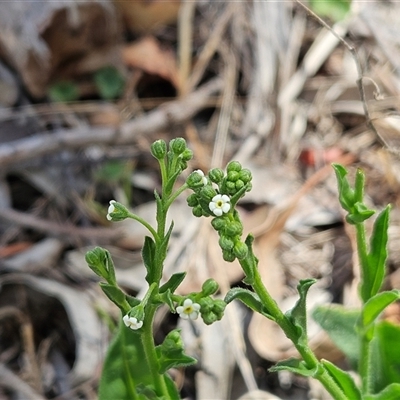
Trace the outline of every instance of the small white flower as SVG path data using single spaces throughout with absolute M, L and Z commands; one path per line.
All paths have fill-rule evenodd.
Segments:
M 200 175 L 202 178 L 203 185 L 207 185 L 208 181 L 207 177 L 205 177 L 205 175 L 203 171 L 199 169 L 196 170 L 192 172 L 194 172 Z
M 114 200 L 112 200 L 109 202 L 110 206 L 108 208 L 108 212 L 106 218 L 108 219 L 106 220 L 112 221 L 112 218 L 110 214 L 114 212 L 115 210 L 114 202 L 115 203 L 117 202 Z
M 230 209 L 230 200 L 229 196 L 225 195 L 218 194 L 212 198 L 212 200 L 209 204 L 209 208 L 216 216 L 220 216 L 224 213 L 228 213 Z
M 143 321 L 138 321 L 137 318 L 133 317 L 128 317 L 130 316 L 126 315 L 123 317 L 123 321 L 127 327 L 131 328 L 132 330 L 136 330 L 140 329 L 143 325 Z
M 199 304 L 197 303 L 193 303 L 192 299 L 185 299 L 183 306 L 180 306 L 176 307 L 176 310 L 179 315 L 182 319 L 186 319 L 195 320 L 197 319 L 201 308 Z

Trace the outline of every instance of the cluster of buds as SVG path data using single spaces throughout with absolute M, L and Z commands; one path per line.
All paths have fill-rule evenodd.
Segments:
M 232 161 L 227 166 L 226 174 L 222 169 L 216 168 L 210 170 L 207 176 L 200 170 L 194 171 L 188 178 L 186 182 L 189 187 L 194 192 L 187 199 L 188 205 L 192 208 L 192 212 L 196 217 L 207 216 L 213 216 L 212 225 L 219 235 L 219 244 L 222 250 L 223 258 L 227 261 L 233 261 L 235 258 L 242 259 L 246 257 L 248 250 L 247 245 L 240 240 L 243 231 L 243 227 L 235 207 L 240 198 L 244 196 L 246 192 L 250 191 L 252 186 L 251 182 L 252 176 L 250 171 L 242 167 L 240 163 L 236 161 Z
M 179 174 L 179 173 L 186 169 L 188 161 L 192 160 L 193 153 L 187 146 L 185 139 L 181 138 L 175 138 L 170 141 L 167 150 L 167 145 L 165 141 L 161 139 L 154 142 L 151 146 L 151 153 L 157 160 L 162 161 L 166 161 L 167 172 L 169 176 L 175 176 L 175 179 Z

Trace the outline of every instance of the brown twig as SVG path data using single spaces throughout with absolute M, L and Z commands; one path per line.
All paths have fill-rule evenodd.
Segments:
M 117 145 L 133 143 L 138 136 L 163 130 L 172 125 L 181 123 L 189 119 L 208 104 L 210 97 L 219 92 L 223 86 L 223 81 L 219 78 L 215 78 L 194 92 L 183 98 L 163 105 L 145 115 L 123 124 L 117 129 L 110 127 L 82 127 L 74 129 L 62 129 L 49 133 L 42 133 L 26 138 L 2 144 L 0 148 L 0 167 L 13 165 L 52 153 L 67 149 L 75 149 L 90 146 L 96 144 L 113 144 Z

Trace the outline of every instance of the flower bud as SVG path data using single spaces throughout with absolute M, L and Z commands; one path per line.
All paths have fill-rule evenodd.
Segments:
M 250 171 L 251 170 L 246 169 L 242 169 L 239 173 L 239 179 L 241 179 L 245 184 L 251 181 L 252 179 L 252 175 Z
M 208 296 L 213 294 L 217 292 L 219 288 L 219 286 L 217 282 L 214 279 L 210 278 L 203 283 L 202 288 L 202 293 L 204 296 Z
M 223 224 L 225 225 L 225 229 L 224 234 L 225 232 L 226 236 L 233 238 L 241 235 L 243 231 L 243 227 L 241 223 L 237 221 L 230 221 L 229 223 Z
M 221 318 L 225 309 L 227 304 L 223 300 L 219 299 L 215 300 L 214 299 L 214 304 L 212 310 L 215 314 Z
M 227 181 L 226 184 L 226 188 L 229 194 L 232 195 L 232 194 L 236 193 L 236 191 L 235 182 L 229 181 Z
M 210 170 L 208 175 L 211 181 L 218 184 L 219 183 L 221 182 L 224 176 L 224 173 L 222 169 L 218 168 L 215 168 Z
M 203 216 L 203 210 L 201 206 L 199 205 L 196 206 L 192 208 L 192 213 L 194 216 L 199 218 Z
M 209 201 L 214 198 L 217 194 L 216 190 L 214 188 L 209 185 L 205 186 L 200 190 L 200 196 L 207 201 Z
M 193 157 L 193 151 L 187 148 L 183 151 L 181 158 L 182 156 L 182 160 L 186 162 L 190 161 Z
M 179 155 L 183 153 L 186 149 L 186 143 L 185 139 L 181 138 L 174 138 L 176 139 L 172 139 L 169 143 L 169 146 L 173 153 L 177 155 Z
M 233 252 L 236 257 L 240 260 L 240 259 L 244 259 L 247 255 L 248 253 L 248 249 L 247 245 L 239 240 L 238 239 L 234 245 Z
M 194 207 L 198 205 L 199 205 L 198 196 L 194 193 L 193 193 L 187 197 L 187 203 L 189 207 Z
M 206 325 L 210 325 L 218 320 L 218 317 L 212 312 L 208 312 L 210 313 L 202 313 L 202 315 L 201 315 L 203 320 Z
M 195 171 L 191 173 L 186 180 L 186 182 L 189 188 L 193 190 L 196 189 L 200 188 L 204 186 L 203 176 L 196 171 Z
M 110 204 L 108 208 L 107 217 L 106 215 L 107 220 L 117 222 L 117 221 L 121 221 L 129 217 L 129 213 L 130 214 L 128 210 L 125 206 L 120 203 L 119 203 L 114 200 L 112 200 L 108 203 Z
M 214 218 L 211 222 L 211 223 L 213 227 L 216 231 L 219 231 L 225 227 L 226 223 L 226 222 L 223 217 L 222 219 L 221 217 L 219 218 Z
M 239 172 L 235 171 L 230 171 L 229 173 L 228 171 L 227 177 L 228 181 L 235 182 L 239 179 Z
M 235 186 L 236 190 L 239 190 L 243 188 L 245 184 L 244 183 L 241 179 L 239 179 L 235 182 Z
M 229 251 L 233 249 L 234 248 L 234 244 L 233 240 L 226 236 L 221 236 L 219 240 L 219 244 L 222 250 L 227 250 Z
M 166 156 L 167 150 L 166 142 L 165 141 L 160 139 L 151 144 L 151 153 L 156 159 L 161 160 Z
M 232 251 L 222 250 L 222 255 L 224 260 L 228 262 L 233 262 L 235 259 L 236 258 Z
M 106 253 L 106 250 L 100 247 L 95 247 L 94 249 L 87 252 L 85 256 L 85 259 L 89 267 L 99 276 L 105 279 L 109 278 L 108 277 Z
M 232 171 L 240 172 L 242 168 L 241 164 L 237 161 L 232 161 L 228 163 L 227 167 L 227 171 L 228 173 Z

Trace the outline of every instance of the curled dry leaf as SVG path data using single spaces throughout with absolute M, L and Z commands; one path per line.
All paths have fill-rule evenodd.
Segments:
M 161 47 L 160 43 L 153 36 L 147 36 L 129 45 L 125 46 L 122 53 L 125 64 L 131 67 L 139 69 L 149 74 L 157 75 L 166 80 L 171 82 L 176 87 L 178 87 L 178 70 L 175 55 L 171 49 Z

